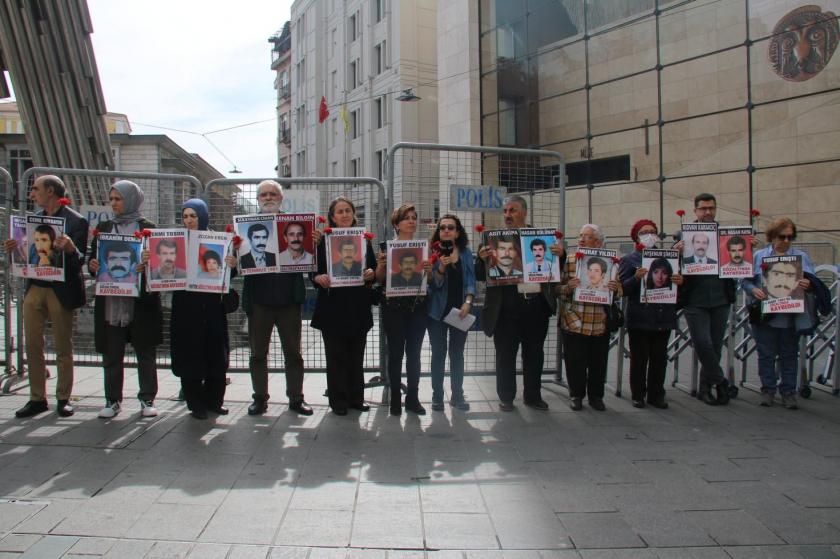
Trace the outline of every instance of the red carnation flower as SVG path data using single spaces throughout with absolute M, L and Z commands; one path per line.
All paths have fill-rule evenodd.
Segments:
M 241 245 L 243 239 L 238 235 L 235 235 L 232 239 L 233 246 L 237 248 Z
M 480 233 L 484 232 L 485 228 L 486 227 L 482 224 L 478 224 L 476 225 L 475 226 L 475 231 L 479 233 Z
M 676 211 L 676 215 L 680 216 L 678 217 L 682 217 L 685 215 L 686 211 L 681 209 Z
M 439 258 L 439 253 L 435 252 L 430 255 L 429 260 L 429 264 L 433 265 L 437 262 Z
M 152 233 L 150 229 L 143 229 L 141 233 L 142 236 L 148 238 L 150 237 Z
M 58 204 L 62 206 L 67 206 L 71 205 L 71 203 L 70 199 L 66 197 L 63 197 L 58 200 Z
M 330 227 L 325 227 L 323 231 L 324 233 L 328 235 L 332 233 L 332 228 Z
M 98 237 L 100 233 L 99 229 L 98 228 L 94 228 L 91 233 L 94 238 Z
M 365 232 L 364 235 L 365 239 L 370 240 L 374 239 L 375 238 L 375 234 L 371 232 Z
M 318 223 L 323 224 L 327 222 L 326 218 L 323 218 L 325 217 L 319 215 L 317 218 L 318 222 Z
M 584 254 L 584 253 L 579 251 L 575 253 L 575 257 L 577 261 L 578 260 L 583 259 L 585 255 Z
M 750 215 L 753 217 L 757 217 L 761 215 L 760 211 L 758 209 L 754 208 L 750 210 Z
M 620 262 L 620 258 L 618 256 L 614 256 L 613 255 L 612 260 L 614 263 L 618 263 Z
M 232 224 L 227 224 L 225 228 L 225 232 L 230 233 L 234 232 L 234 228 Z
M 762 271 L 766 271 L 768 268 L 769 267 L 767 263 L 763 262 L 762 263 L 760 267 L 761 267 Z
M 133 235 L 134 235 L 135 238 L 139 239 L 143 238 L 141 237 L 143 236 L 141 231 L 135 231 Z
M 644 244 L 640 243 L 636 243 L 635 246 L 635 247 L 637 251 L 641 251 L 645 249 L 646 248 Z
M 438 252 L 442 246 L 440 241 L 436 241 L 431 244 L 431 250 L 435 252 Z
M 554 234 L 555 238 L 558 240 L 562 240 L 564 237 L 564 235 L 562 231 L 558 230 L 556 230 Z

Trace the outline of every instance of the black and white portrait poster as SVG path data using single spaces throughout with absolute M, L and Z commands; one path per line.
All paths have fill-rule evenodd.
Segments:
M 63 261 L 64 257 L 63 252 L 55 247 L 55 241 L 63 235 L 64 229 L 64 218 L 39 215 L 26 216 L 28 264 L 27 277 L 44 281 L 64 281 Z
M 326 244 L 327 268 L 331 287 L 340 287 L 364 285 L 363 270 L 366 254 L 365 229 L 361 227 L 351 227 L 349 228 L 333 228 L 330 234 L 326 235 Z
M 504 229 L 502 230 L 489 230 L 484 232 L 484 244 L 490 247 L 490 254 L 485 261 L 487 286 L 496 286 L 522 283 L 524 278 L 519 229 Z
M 223 232 L 190 230 L 188 237 L 187 270 L 187 291 L 218 293 L 225 293 L 229 290 L 230 270 L 224 260 L 233 237 L 231 233 Z
M 387 242 L 387 252 L 386 261 L 387 265 L 386 284 L 386 297 L 415 296 L 426 294 L 427 277 L 423 269 L 423 264 L 428 258 L 428 242 L 424 240 L 393 240 Z
M 98 237 L 97 254 L 99 269 L 97 273 L 95 295 L 134 297 L 138 296 L 140 292 L 140 275 L 137 271 L 137 267 L 140 262 L 142 245 L 141 239 L 132 235 L 126 235 L 111 233 L 100 233 Z
M 561 272 L 558 259 L 551 252 L 551 246 L 559 242 L 555 237 L 556 229 L 523 228 L 519 230 L 521 239 L 520 252 L 523 262 L 524 283 L 535 283 L 559 282 L 561 278 Z
M 580 279 L 580 286 L 574 290 L 574 301 L 608 305 L 612 303 L 613 294 L 608 285 L 609 281 L 614 278 L 617 268 L 614 261 L 617 256 L 617 251 L 612 249 L 590 248 L 577 247 L 575 255 L 576 269 L 576 277 Z
M 169 291 L 182 290 L 187 287 L 187 229 L 151 229 L 148 244 L 148 249 L 150 253 L 149 266 L 149 274 L 147 280 L 147 291 Z
M 312 213 L 304 214 L 276 214 L 277 231 L 279 247 L 279 255 L 278 259 L 279 271 L 283 273 L 290 273 L 311 272 L 317 269 L 314 243 L 311 232 L 315 229 L 316 214 Z
M 684 223 L 681 228 L 684 245 L 682 255 L 682 274 L 687 275 L 718 275 L 718 227 L 716 223 Z
M 719 278 L 749 278 L 754 276 L 752 244 L 754 233 L 752 226 L 728 226 L 719 228 L 719 253 L 720 257 Z
M 762 259 L 761 272 L 763 289 L 767 297 L 762 303 L 762 313 L 801 313 L 805 311 L 804 290 L 799 284 L 799 280 L 803 279 L 802 257 L 798 255 L 790 255 L 786 256 L 769 256 Z
M 233 221 L 236 233 L 242 240 L 238 250 L 239 272 L 243 275 L 251 275 L 277 272 L 279 268 L 277 261 L 278 255 L 277 226 L 274 214 L 251 214 L 253 215 L 234 216 Z
M 679 271 L 679 251 L 666 249 L 643 249 L 642 254 L 642 267 L 648 271 L 642 281 L 640 293 L 640 302 L 644 303 L 677 304 L 677 285 L 672 282 L 673 275 Z
M 10 216 L 10 233 L 9 238 L 16 241 L 16 249 L 8 255 L 11 267 L 12 275 L 16 277 L 27 277 L 28 260 L 27 255 L 28 245 L 26 227 L 26 216 Z

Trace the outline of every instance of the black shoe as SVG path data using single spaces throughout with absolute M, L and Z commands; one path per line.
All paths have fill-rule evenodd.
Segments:
M 333 409 L 332 410 L 335 415 L 341 416 L 345 416 L 349 413 L 347 407 L 343 406 L 335 406 L 331 408 Z
M 22 418 L 31 417 L 49 410 L 47 401 L 28 401 L 24 406 L 15 412 L 15 416 L 18 418 Z
M 361 412 L 367 412 L 370 410 L 370 406 L 368 404 L 364 403 L 360 403 L 358 404 L 353 404 L 348 406 L 349 408 L 357 410 Z
M 249 405 L 248 410 L 248 415 L 261 415 L 267 412 L 267 400 L 262 397 L 256 397 L 255 395 L 253 402 Z
M 207 411 L 203 409 L 195 409 L 191 411 L 191 413 L 192 417 L 196 419 L 204 420 L 208 418 Z
M 229 413 L 229 409 L 222 406 L 217 406 L 219 407 L 208 407 L 206 410 L 219 415 L 228 415 Z
M 710 389 L 706 388 L 698 391 L 697 395 L 697 399 L 707 404 L 707 405 L 714 406 L 718 405 L 718 401 L 712 394 Z
M 500 401 L 499 406 L 500 411 L 509 412 L 513 411 L 515 407 L 512 401 Z
M 605 411 L 606 407 L 602 399 L 592 399 L 594 400 L 589 400 L 589 406 L 596 410 L 597 411 Z
M 401 416 L 402 412 L 402 407 L 400 402 L 392 402 L 390 405 L 390 415 L 395 416 Z
M 73 415 L 75 411 L 73 407 L 69 404 L 69 400 L 57 400 L 57 414 L 62 417 L 69 417 Z
M 421 405 L 419 401 L 418 402 L 406 403 L 405 405 L 405 409 L 418 415 L 426 415 L 426 409 Z
M 583 407 L 582 402 L 582 398 L 572 398 L 570 404 L 570 406 L 571 410 L 576 411 L 581 411 Z
M 525 405 L 536 410 L 541 411 L 546 411 L 550 408 L 544 400 L 540 399 L 538 400 L 526 400 Z
M 300 415 L 309 416 L 313 415 L 313 410 L 304 400 L 300 400 L 300 401 L 289 404 L 289 409 L 294 411 Z
M 716 397 L 718 405 L 727 405 L 730 400 L 729 389 L 729 385 L 728 381 L 724 381 L 715 386 Z
M 648 404 L 658 409 L 668 409 L 669 406 L 667 402 L 663 399 L 658 399 L 660 400 L 650 400 L 649 399 Z
M 640 409 L 645 408 L 645 404 L 644 400 L 640 399 L 633 399 L 632 401 L 632 405 L 634 408 L 638 408 Z

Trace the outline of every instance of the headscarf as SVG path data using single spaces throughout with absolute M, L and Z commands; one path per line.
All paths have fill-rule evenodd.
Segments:
M 126 180 L 120 180 L 113 184 L 111 189 L 117 190 L 123 199 L 123 214 L 114 217 L 114 222 L 119 225 L 127 225 L 133 222 L 137 222 L 141 217 L 140 209 L 144 201 L 144 194 L 138 185 L 133 182 Z
M 193 198 L 184 202 L 182 206 L 181 211 L 188 208 L 194 210 L 198 217 L 198 230 L 207 230 L 209 225 L 209 211 L 206 203 L 202 200 L 198 198 Z

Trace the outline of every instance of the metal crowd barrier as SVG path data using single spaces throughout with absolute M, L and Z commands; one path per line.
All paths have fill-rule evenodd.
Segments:
M 4 351 L 0 359 L 4 369 L 3 377 L 0 381 L 5 386 L 7 378 L 11 378 L 15 370 L 11 358 L 14 339 L 12 337 L 13 312 L 11 284 L 12 280 L 10 259 L 4 254 L 5 263 L 2 269 L 2 281 L 0 281 L 0 287 L 3 291 L 2 325 L 4 344 Z M 5 240 L 9 238 L 10 217 L 13 211 L 14 201 L 13 191 L 14 187 L 13 179 L 7 170 L 0 166 L 0 184 L 3 194 L 3 207 L 2 218 L 3 222 L 0 228 L 0 237 Z

